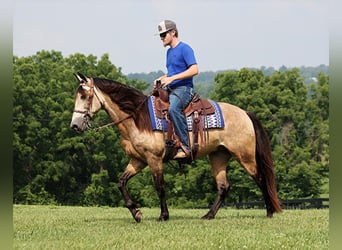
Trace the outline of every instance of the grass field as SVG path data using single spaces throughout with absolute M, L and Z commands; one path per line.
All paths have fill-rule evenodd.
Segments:
M 205 249 L 321 249 L 329 249 L 329 209 L 315 210 L 285 210 L 280 214 L 276 214 L 272 220 L 265 217 L 265 210 L 253 210 L 221 209 L 214 220 L 203 220 L 199 219 L 207 212 L 202 209 L 177 209 L 169 208 L 170 214 L 170 220 L 166 222 L 157 222 L 156 220 L 159 216 L 159 208 L 142 208 L 143 219 L 140 224 L 135 222 L 126 208 L 90 207 L 44 206 L 34 206 L 14 205 L 13 210 L 14 235 L 13 240 L 14 249 L 109 249 L 192 249 L 200 250 Z

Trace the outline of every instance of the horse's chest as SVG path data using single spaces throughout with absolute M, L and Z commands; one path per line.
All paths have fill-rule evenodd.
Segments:
M 142 151 L 141 147 L 137 146 L 138 145 L 129 140 L 123 139 L 121 140 L 121 144 L 124 150 L 129 157 L 139 158 L 139 156 L 141 156 L 143 149 Z

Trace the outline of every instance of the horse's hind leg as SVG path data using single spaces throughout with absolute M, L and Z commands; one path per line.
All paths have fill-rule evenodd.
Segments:
M 260 163 L 261 166 L 258 169 L 256 161 L 252 161 L 248 162 L 240 162 L 242 166 L 246 169 L 248 173 L 254 180 L 262 192 L 266 208 L 267 217 L 271 218 L 273 217 L 273 213 L 281 211 L 280 204 L 277 198 L 276 193 L 274 178 L 275 178 L 273 170 L 273 167 L 266 170 L 264 165 Z
M 139 172 L 147 165 L 135 159 L 131 159 L 124 172 L 119 179 L 119 181 L 118 186 L 121 193 L 125 202 L 126 207 L 128 208 L 136 222 L 140 222 L 142 218 L 142 214 L 140 210 L 138 210 L 136 205 L 134 201 L 132 199 L 128 191 L 126 186 L 128 181 Z
M 266 208 L 267 216 L 268 218 L 272 218 L 275 211 L 275 210 L 273 207 L 269 193 L 268 194 L 266 183 L 264 177 L 263 177 L 259 175 L 255 175 L 257 176 L 252 176 L 255 181 L 257 185 L 260 189 L 262 192 Z
M 230 187 L 227 177 L 226 168 L 227 170 L 227 164 L 230 157 L 230 155 L 227 151 L 224 150 L 220 151 L 213 152 L 209 155 L 209 159 L 211 163 L 212 169 L 212 173 L 216 181 L 217 187 L 217 191 L 218 189 L 216 200 L 215 200 L 207 214 L 202 217 L 204 219 L 213 219 L 221 206 L 225 197 L 226 197 Z

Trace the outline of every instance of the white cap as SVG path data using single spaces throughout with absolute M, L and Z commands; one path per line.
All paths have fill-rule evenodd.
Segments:
M 161 22 L 160 22 L 158 26 L 158 31 L 159 33 L 157 34 L 161 34 L 174 29 L 177 29 L 176 24 L 176 23 L 170 20 L 165 20 Z

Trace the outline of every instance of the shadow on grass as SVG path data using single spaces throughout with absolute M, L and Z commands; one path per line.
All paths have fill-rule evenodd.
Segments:
M 201 219 L 208 211 L 207 209 L 194 209 L 180 210 L 176 208 L 169 208 L 169 221 L 159 221 L 160 210 L 153 208 L 139 208 L 142 213 L 142 220 L 140 223 L 148 222 L 149 223 L 166 223 L 170 221 L 216 221 L 220 220 L 241 219 L 249 219 L 262 218 L 269 219 L 266 217 L 266 213 L 262 210 L 255 211 L 251 213 L 244 210 L 229 210 L 223 209 L 218 211 L 218 213 L 214 219 Z M 87 218 L 83 219 L 83 222 L 90 223 L 102 222 L 105 223 L 111 223 L 115 222 L 125 224 L 138 224 L 131 215 L 129 211 L 123 210 L 117 211 L 113 210 L 112 213 L 107 213 L 100 216 L 91 216 L 91 215 Z

